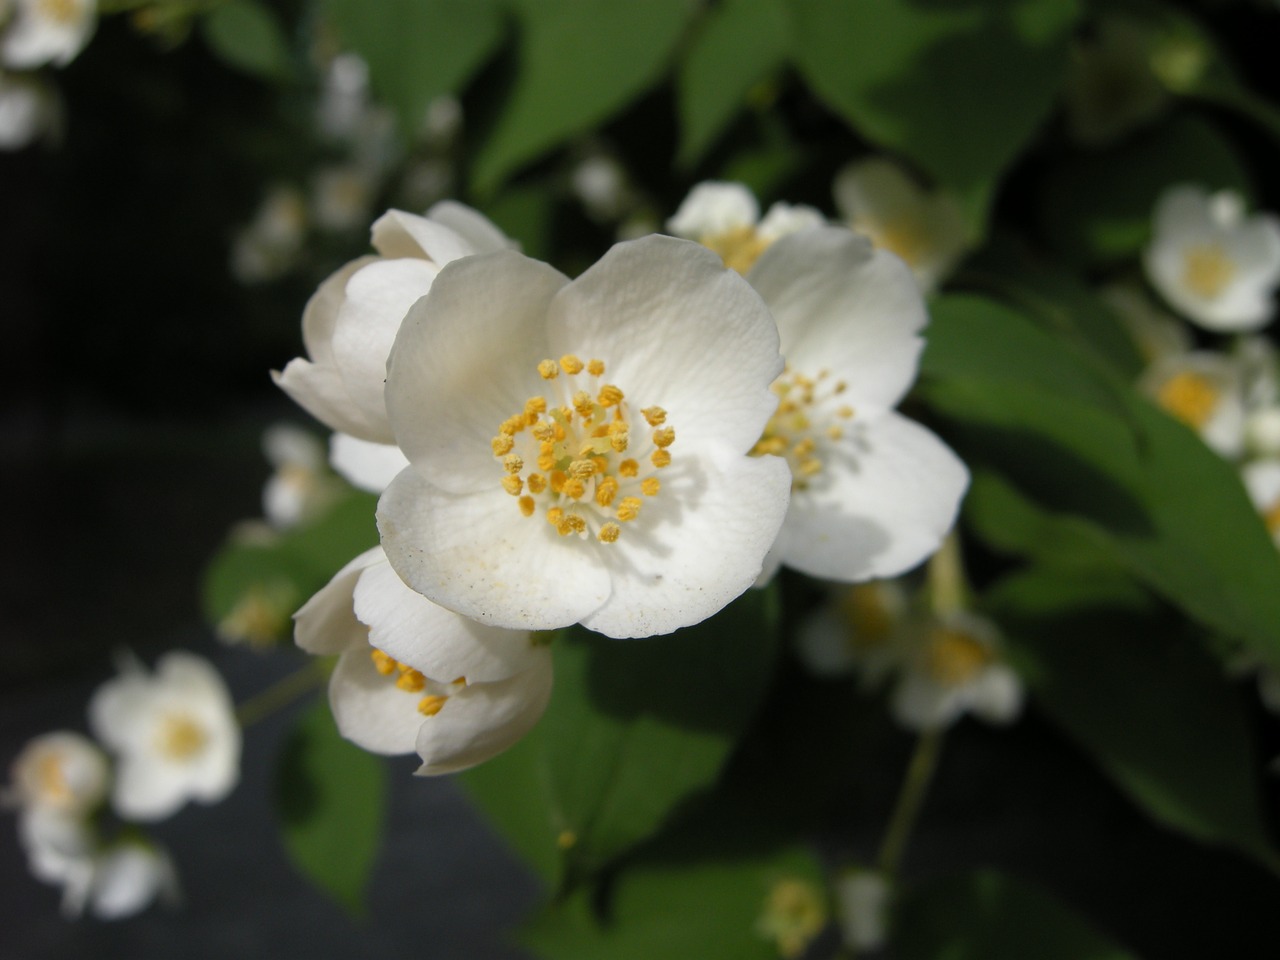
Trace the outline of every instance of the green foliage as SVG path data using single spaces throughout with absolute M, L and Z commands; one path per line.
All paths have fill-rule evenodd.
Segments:
M 201 21 L 203 36 L 212 51 L 233 68 L 271 80 L 289 79 L 294 71 L 288 44 L 279 21 L 271 9 L 253 0 L 227 0 L 214 6 Z
M 318 701 L 300 716 L 281 753 L 277 769 L 275 798 L 282 840 L 294 864 L 308 879 L 354 915 L 364 914 L 364 890 L 381 842 L 386 794 L 386 770 L 381 760 L 344 741 L 339 735 L 326 702 Z
M 549 709 L 534 732 L 501 757 L 462 776 L 465 786 L 512 844 L 552 886 L 576 884 L 661 828 L 683 802 L 714 783 L 729 753 L 761 701 L 770 678 L 777 641 L 777 610 L 772 591 L 751 591 L 712 619 L 669 635 L 639 642 L 610 640 L 576 627 L 554 640 L 556 687 Z
M 1075 912 L 1019 878 L 989 870 L 940 880 L 911 892 L 901 901 L 895 916 L 894 956 L 907 960 L 1038 960 L 1136 960 L 1135 955 L 1104 938 Z

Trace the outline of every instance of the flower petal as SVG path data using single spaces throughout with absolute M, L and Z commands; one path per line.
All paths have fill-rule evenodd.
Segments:
M 336 431 L 330 438 L 329 462 L 332 468 L 347 481 L 359 489 L 374 493 L 381 493 L 396 475 L 410 463 L 396 444 L 376 443 Z
M 378 436 L 384 428 L 382 424 L 367 417 L 364 410 L 354 403 L 336 366 L 309 362 L 303 358 L 295 358 L 288 363 L 282 372 L 272 371 L 271 375 L 274 382 L 310 414 L 333 430 L 367 438 Z
M 600 606 L 610 595 L 609 575 L 599 560 L 605 545 L 558 535 L 547 522 L 521 516 L 501 487 L 461 496 L 440 491 L 411 468 L 401 473 L 382 496 L 378 509 L 378 524 L 386 554 L 398 574 L 413 589 L 450 610 L 494 626 L 527 630 L 552 629 L 575 623 Z
M 931 431 L 892 411 L 863 424 L 861 431 L 852 431 L 844 443 L 850 458 L 827 464 L 819 482 L 809 489 L 795 492 L 777 546 L 785 564 L 811 576 L 848 582 L 893 576 L 913 567 L 935 551 L 953 524 L 968 481 L 967 468 Z
M 333 655 L 364 644 L 367 639 L 367 627 L 358 621 L 353 610 L 353 596 L 357 580 L 365 568 L 386 558 L 379 546 L 362 553 L 345 565 L 294 614 L 296 644 L 306 652 L 318 655 Z
M 333 360 L 332 343 L 338 312 L 345 298 L 346 285 L 352 275 L 365 266 L 377 262 L 378 258 L 371 256 L 364 256 L 349 262 L 329 276 L 309 299 L 304 309 L 302 324 L 304 345 L 311 360 L 316 363 L 331 364 Z
M 427 212 L 427 218 L 452 230 L 470 245 L 474 253 L 485 253 L 508 249 L 519 249 L 518 243 L 508 237 L 487 218 L 474 209 L 451 200 L 442 200 L 433 205 Z
M 331 710 L 340 734 L 365 750 L 384 755 L 399 755 L 413 752 L 418 730 L 424 718 L 416 707 L 422 696 L 397 688 L 393 678 L 378 673 L 371 657 L 372 647 L 366 644 L 361 648 L 354 648 L 341 655 L 330 679 L 329 698 Z
M 426 259 L 441 267 L 455 260 L 479 252 L 463 237 L 445 225 L 428 218 L 393 209 L 383 214 L 372 226 L 372 245 L 384 257 L 390 259 L 407 258 Z

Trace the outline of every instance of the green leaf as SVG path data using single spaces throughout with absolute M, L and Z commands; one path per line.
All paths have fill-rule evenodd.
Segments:
M 513 91 L 490 136 L 477 155 L 473 171 L 473 186 L 482 193 L 491 191 L 513 171 L 570 138 L 610 118 L 660 78 L 695 6 L 688 0 L 647 0 L 643 4 L 619 3 L 614 0 L 513 0 L 514 12 L 520 23 L 518 76 Z
M 1149 241 L 1151 219 L 1157 200 L 1169 187 L 1187 182 L 1211 189 L 1232 189 L 1247 198 L 1252 195 L 1250 176 L 1233 148 L 1210 121 L 1194 116 L 1179 116 L 1162 125 L 1144 131 L 1105 153 L 1075 155 L 1056 165 L 1044 180 L 1040 212 L 1043 235 L 1054 248 L 1074 264 L 1096 265 L 1134 258 Z
M 987 603 L 1003 624 L 1011 647 L 1043 710 L 1101 764 L 1118 785 L 1157 821 L 1205 842 L 1231 845 L 1276 869 L 1280 862 L 1272 848 L 1260 806 L 1258 752 L 1239 695 L 1223 676 L 1223 667 L 1203 649 L 1198 636 L 1123 578 L 1042 568 L 1015 575 L 988 592 Z
M 710 620 L 667 636 L 631 641 L 610 640 L 576 627 L 554 640 L 556 689 L 546 714 L 534 732 L 504 755 L 463 775 L 464 784 L 504 835 L 552 886 L 577 883 L 662 827 L 681 803 L 715 782 L 728 755 L 762 699 L 772 673 L 777 643 L 777 614 L 772 591 L 751 591 Z
M 280 755 L 277 771 L 275 798 L 283 843 L 295 865 L 309 880 L 357 916 L 364 913 L 363 895 L 382 836 L 386 796 L 386 772 L 382 761 L 340 738 L 326 702 L 320 700 L 300 716 Z
M 894 920 L 893 954 L 901 960 L 1110 960 L 1137 960 L 1134 955 L 1106 939 L 1075 912 L 1021 879 L 987 869 L 970 874 L 946 879 L 909 893 L 899 904 Z
M 368 63 L 373 91 L 396 110 L 402 130 L 411 137 L 421 131 L 425 110 L 432 99 L 445 93 L 458 93 L 497 49 L 504 32 L 502 6 L 498 0 L 322 0 L 322 9 L 335 28 L 344 45 L 360 54 Z
M 215 6 L 201 21 L 202 34 L 210 49 L 226 63 L 245 72 L 269 79 L 287 79 L 293 74 L 293 68 L 288 43 L 274 11 L 253 0 L 227 0 Z
M 945 3 L 881 0 L 857 3 L 840 0 L 792 0 L 795 28 L 795 54 L 799 68 L 814 91 L 870 141 L 911 158 L 941 184 L 970 199 L 971 211 L 984 208 L 992 186 L 1051 112 L 1060 86 L 1070 33 L 1080 10 L 1075 0 L 957 0 Z
M 708 11 L 686 53 L 677 78 L 677 101 L 681 127 L 681 144 L 678 162 L 685 168 L 692 167 L 744 106 L 750 89 L 782 65 L 790 51 L 789 21 L 781 0 L 727 0 Z
M 791 849 L 766 855 L 742 856 L 710 855 L 696 859 L 689 857 L 676 860 L 647 859 L 630 863 L 611 885 L 605 920 L 597 918 L 592 908 L 593 892 L 586 888 L 535 917 L 521 934 L 523 944 L 547 960 L 652 960 L 656 957 L 695 957 L 699 960 L 777 960 L 778 945 L 758 929 L 771 891 L 780 883 L 800 882 L 821 896 L 820 872 L 811 855 L 800 849 Z

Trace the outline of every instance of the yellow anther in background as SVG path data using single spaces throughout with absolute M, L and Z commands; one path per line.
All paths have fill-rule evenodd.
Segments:
M 560 368 L 567 374 L 573 375 L 582 371 L 584 367 L 583 362 L 576 356 L 572 354 L 566 354 L 560 358 Z
M 548 522 L 554 526 L 558 526 L 564 516 L 564 511 L 558 507 L 553 507 L 548 509 L 546 515 Z
M 604 407 L 608 407 L 615 406 L 623 400 L 624 395 L 621 389 L 614 385 L 607 384 L 601 387 L 597 399 L 599 404 Z
M 518 502 L 522 514 L 527 517 L 532 516 L 536 509 L 536 505 L 533 497 L 525 495 L 521 497 Z
M 657 406 L 644 408 L 641 412 L 648 424 L 652 427 L 657 427 L 664 423 L 667 415 L 665 410 L 661 407 Z
M 600 529 L 597 535 L 600 542 L 611 543 L 615 542 L 619 539 L 621 532 L 621 528 L 617 523 L 611 522 L 606 522 Z
M 807 458 L 800 461 L 799 466 L 799 470 L 802 476 L 810 477 L 815 475 L 822 471 L 822 461 L 816 458 Z
M 557 532 L 562 536 L 567 536 L 571 534 L 580 533 L 585 530 L 585 522 L 581 516 L 574 514 L 569 514 L 564 516 L 557 525 Z
M 528 489 L 530 493 L 536 495 L 541 493 L 546 489 L 547 483 L 546 479 L 541 474 L 533 473 L 527 479 Z
M 513 435 L 523 430 L 528 425 L 522 413 L 506 419 L 500 427 L 500 432 L 504 434 Z
M 604 374 L 605 370 L 605 365 L 603 361 L 598 359 L 591 359 L 587 365 L 588 372 L 593 376 L 600 376 Z
M 373 662 L 378 673 L 384 676 L 388 676 L 396 671 L 397 661 L 384 652 L 378 649 L 372 649 L 370 655 Z
M 567 476 L 562 470 L 555 470 L 551 472 L 549 482 L 552 493 L 559 495 L 563 490 Z
M 424 675 L 415 669 L 410 668 L 400 675 L 395 682 L 396 687 L 407 692 L 419 692 L 426 688 L 426 679 Z
M 504 468 L 508 474 L 517 474 L 521 472 L 524 466 L 523 459 L 519 456 L 515 454 L 508 454 L 503 461 Z
M 826 433 L 829 439 L 836 441 L 841 440 L 844 436 L 844 431 L 837 425 L 833 425 L 827 428 Z
M 548 380 L 555 379 L 559 373 L 559 368 L 555 361 L 550 359 L 545 359 L 539 363 L 537 368 L 539 373 L 543 378 Z
M 625 478 L 631 478 L 636 476 L 638 472 L 638 463 L 633 459 L 625 459 L 619 464 L 618 469 L 619 475 Z
M 657 429 L 654 430 L 652 438 L 654 444 L 660 448 L 666 448 L 673 444 L 675 437 L 675 433 L 674 428 L 668 427 Z
M 597 504 L 602 507 L 607 507 L 611 505 L 618 491 L 618 482 L 613 476 L 605 476 L 597 485 L 594 499 Z
M 657 495 L 661 488 L 661 482 L 657 477 L 651 476 L 642 481 L 641 488 L 644 495 L 651 497 Z
M 672 458 L 670 452 L 664 449 L 658 449 L 652 454 L 650 459 L 653 466 L 660 469 L 664 468 L 670 464 Z
M 420 700 L 418 704 L 418 711 L 425 716 L 434 716 L 440 712 L 449 697 L 442 695 L 428 695 Z
M 631 521 L 637 517 L 642 505 L 642 499 L 634 497 L 624 497 L 617 510 L 616 515 L 617 519 L 624 522 Z
M 835 411 L 837 416 L 843 419 L 851 419 L 854 415 L 854 411 L 852 407 L 845 405 L 840 407 Z
M 530 397 L 525 403 L 524 408 L 526 416 L 530 414 L 540 414 L 545 413 L 547 406 L 547 402 L 545 398 L 540 396 Z
M 502 456 L 508 453 L 514 447 L 514 440 L 512 436 L 504 433 L 497 436 L 492 439 L 492 449 L 495 456 Z
M 507 493 L 513 496 L 519 496 L 523 490 L 523 481 L 517 476 L 507 475 L 502 478 L 502 486 Z
M 575 410 L 584 420 L 589 418 L 593 415 L 595 408 L 594 402 L 590 396 L 586 391 L 577 391 L 572 398 L 573 406 Z

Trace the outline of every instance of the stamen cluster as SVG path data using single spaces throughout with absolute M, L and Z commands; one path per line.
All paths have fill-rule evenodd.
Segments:
M 805 490 L 824 467 L 822 455 L 824 443 L 841 441 L 845 433 L 844 422 L 854 418 L 854 408 L 835 399 L 847 391 L 847 384 L 842 379 L 829 384 L 830 372 L 822 369 L 814 379 L 789 368 L 770 387 L 779 398 L 778 408 L 767 424 L 762 436 L 751 451 L 755 455 L 774 455 L 784 457 L 792 470 L 792 490 Z

